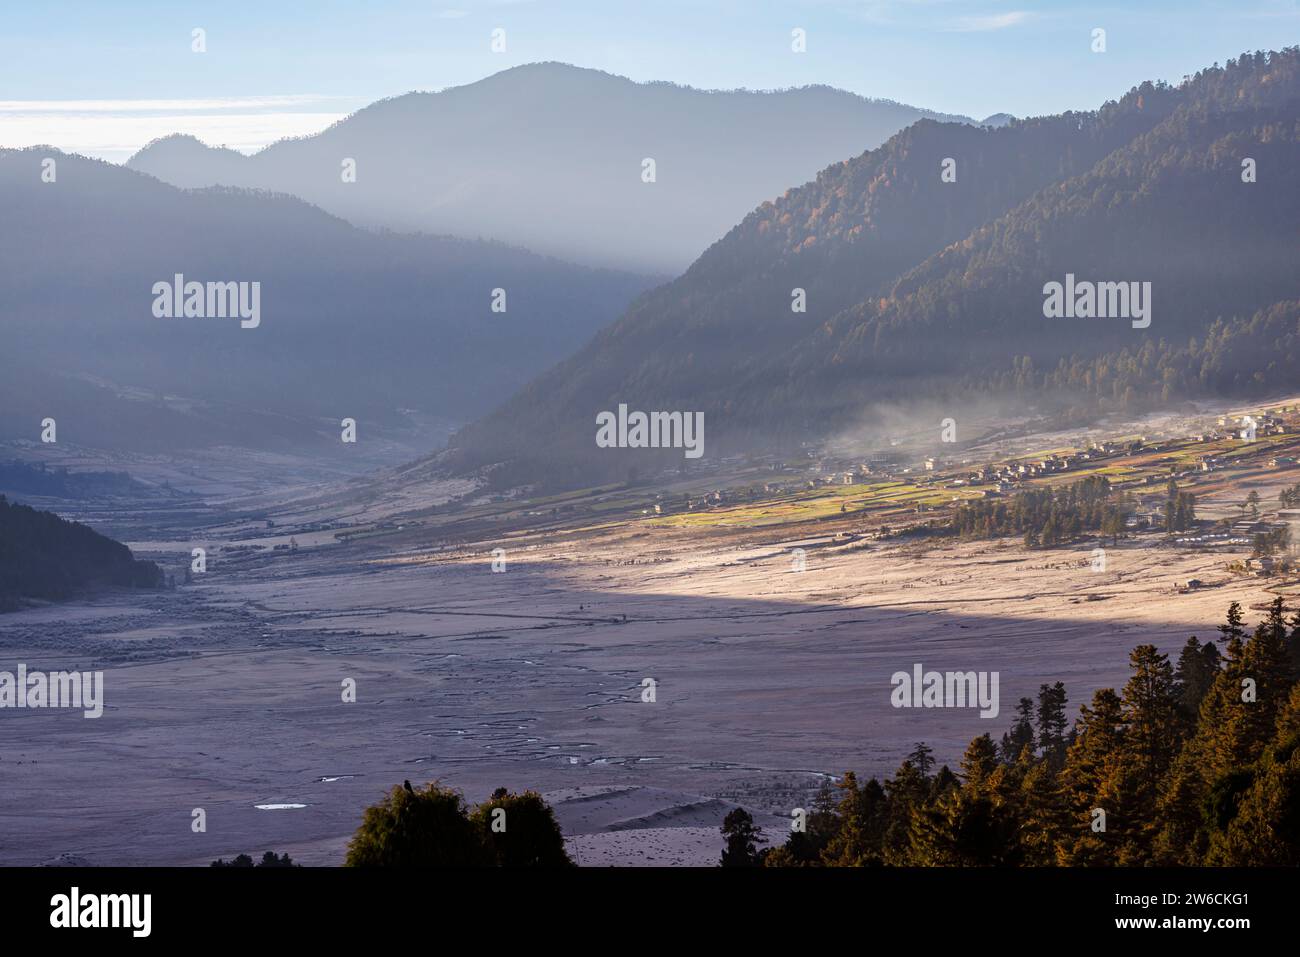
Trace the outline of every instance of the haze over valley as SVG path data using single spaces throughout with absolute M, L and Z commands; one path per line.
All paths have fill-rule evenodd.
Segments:
M 968 117 L 813 83 L 771 91 L 699 89 L 540 60 L 439 90 L 381 98 L 326 129 L 245 154 L 181 134 L 146 143 L 121 166 L 48 145 L 0 152 L 0 841 L 6 865 L 197 865 L 272 850 L 307 865 L 411 863 L 382 830 L 409 803 L 451 801 L 454 826 L 481 827 L 495 803 L 539 808 L 554 862 L 584 865 L 1247 865 L 1300 863 L 1289 831 L 1300 729 L 1300 287 L 1300 48 L 1278 44 L 1174 77 L 1142 76 L 1120 95 L 1049 115 Z M 21 674 L 103 674 L 103 715 L 5 697 Z M 979 688 L 986 701 L 922 693 L 926 671 Z M 513 867 L 511 853 L 481 835 L 465 854 Z M 944 27 L 978 37 L 1022 22 L 978 19 Z M 1259 678 L 1259 711 L 1238 710 L 1240 677 Z M 1098 838 L 1088 815 L 1104 804 L 1117 824 Z M 445 865 L 445 833 L 413 860 Z M 810 837 L 789 822 L 813 808 Z

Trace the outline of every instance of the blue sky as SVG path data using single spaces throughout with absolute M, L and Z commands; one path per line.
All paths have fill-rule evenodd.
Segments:
M 451 0 L 226 0 L 188 3 L 171 0 L 47 0 L 39 3 L 7 3 L 0 14 L 0 146 L 45 142 L 120 160 L 160 131 L 183 130 L 248 151 L 277 138 L 311 131 L 379 97 L 464 84 L 518 63 L 557 59 L 644 80 L 668 80 L 706 88 L 771 88 L 821 83 L 938 110 L 980 117 L 1002 111 L 1023 115 L 1092 108 L 1147 78 L 1177 79 L 1244 51 L 1300 43 L 1300 4 L 1295 0 L 1136 0 L 1085 3 L 1068 0 Z M 807 30 L 807 54 L 790 52 L 790 30 Z M 490 51 L 490 33 L 497 26 L 506 30 L 506 53 Z M 191 29 L 206 29 L 207 53 L 191 53 Z M 1091 30 L 1107 30 L 1107 53 L 1091 53 Z

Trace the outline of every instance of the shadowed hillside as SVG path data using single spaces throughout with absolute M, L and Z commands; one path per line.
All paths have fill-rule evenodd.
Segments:
M 136 560 L 127 546 L 99 534 L 83 524 L 67 521 L 52 513 L 10 502 L 0 494 L 0 611 L 11 610 L 24 599 L 65 600 L 90 587 L 106 585 L 157 589 L 163 584 L 163 574 L 155 562 Z
M 460 432 L 441 461 L 446 468 L 468 470 L 505 462 L 494 472 L 500 482 L 583 483 L 683 461 L 680 453 L 597 449 L 594 440 L 597 412 L 618 407 L 704 411 L 709 455 L 799 443 L 870 421 L 875 403 L 960 402 L 973 396 L 1015 396 L 1019 409 L 1133 410 L 1181 396 L 1258 393 L 1293 382 L 1300 255 L 1293 233 L 1300 207 L 1293 171 L 1300 165 L 1300 52 L 1249 55 L 1203 72 L 1178 87 L 1146 83 L 1094 113 L 1067 114 L 987 129 L 923 122 L 756 210 L 674 282 L 640 299 L 621 320 L 487 418 Z M 1152 322 L 1138 329 L 1127 319 L 1044 318 L 1044 285 L 1069 274 L 1082 280 L 1151 283 Z M 791 311 L 795 289 L 805 290 L 807 313 Z M 940 179 L 946 158 L 955 161 L 955 182 Z M 1242 181 L 1245 159 L 1254 160 L 1255 182 Z
M 216 444 L 281 449 L 338 444 L 338 421 L 351 416 L 367 431 L 377 424 L 400 427 L 408 415 L 436 416 L 449 424 L 481 413 L 614 318 L 651 281 L 645 277 L 575 266 L 499 244 L 361 230 L 295 198 L 232 189 L 180 190 L 126 169 L 44 148 L 0 151 L 0 188 L 6 199 L 0 226 L 0 324 L 7 347 L 0 355 L 0 438 L 34 438 L 45 416 L 58 420 L 61 439 L 92 447 L 177 450 Z M 178 274 L 187 281 L 260 283 L 260 322 L 250 329 L 235 318 L 156 318 L 154 285 Z M 41 180 L 46 158 L 57 162 L 54 182 Z M 493 311 L 493 289 L 503 289 L 505 311 Z

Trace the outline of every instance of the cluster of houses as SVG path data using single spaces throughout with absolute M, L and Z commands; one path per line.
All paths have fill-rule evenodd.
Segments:
M 1239 429 L 1247 425 L 1247 418 L 1254 419 L 1256 435 L 1277 435 L 1286 434 L 1288 429 L 1280 413 L 1287 410 L 1282 409 L 1272 412 L 1261 412 L 1248 416 L 1238 416 L 1223 415 L 1218 418 L 1217 423 L 1222 428 L 1227 428 L 1231 430 L 1231 436 L 1213 432 L 1206 433 L 1206 438 L 1197 437 L 1201 441 L 1212 441 L 1216 439 L 1228 438 L 1238 434 Z
M 1028 479 L 1066 472 L 1102 458 L 1139 451 L 1144 447 L 1141 439 L 1128 443 L 1104 442 L 1082 451 L 1063 454 L 1052 454 L 1040 459 L 1022 462 L 1009 462 L 1000 466 L 985 465 L 970 473 L 967 477 L 954 480 L 950 486 L 976 486 L 996 484 L 998 492 L 1007 491 L 1013 484 Z M 942 466 L 936 459 L 925 459 L 926 471 L 932 471 Z
M 1068 472 L 1100 459 L 1142 453 L 1157 453 L 1167 446 L 1180 446 L 1180 442 L 1151 441 L 1146 436 L 1099 442 L 1083 450 L 1049 455 L 1036 459 L 975 466 L 963 475 L 962 463 L 933 455 L 918 461 L 895 449 L 885 449 L 868 453 L 859 460 L 830 455 L 819 445 L 806 442 L 802 451 L 808 461 L 790 463 L 767 459 L 764 463 L 774 472 L 789 473 L 786 479 L 743 488 L 723 488 L 667 499 L 661 495 L 653 506 L 654 514 L 699 510 L 752 501 L 762 495 L 793 494 L 821 487 L 866 484 L 921 472 L 917 479 L 923 486 L 939 480 L 948 488 L 979 487 L 985 497 L 999 496 L 1026 480 Z M 1208 429 L 1193 436 L 1196 441 L 1204 443 L 1226 440 L 1236 436 L 1240 417 L 1224 415 L 1218 418 L 1219 429 Z M 1253 414 L 1257 435 L 1282 434 L 1289 430 L 1280 413 L 1294 410 L 1280 410 Z M 1227 467 L 1231 461 L 1219 455 L 1208 454 L 1200 458 L 1196 468 L 1170 474 L 1176 479 L 1187 479 Z M 1187 544 L 1233 544 L 1243 536 L 1234 528 L 1232 535 L 1191 537 L 1178 541 Z M 1147 475 L 1116 486 L 1162 484 L 1169 476 Z M 1273 468 L 1296 467 L 1296 457 L 1275 455 L 1268 463 Z M 739 457 L 723 460 L 729 464 L 745 464 Z M 1164 520 L 1155 514 L 1150 521 L 1157 524 Z

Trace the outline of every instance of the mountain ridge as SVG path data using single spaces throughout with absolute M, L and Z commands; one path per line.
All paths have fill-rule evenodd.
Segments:
M 1287 341 L 1263 318 L 1300 296 L 1295 244 L 1287 239 L 1286 216 L 1300 213 L 1288 171 L 1300 166 L 1295 122 L 1300 100 L 1300 55 L 1292 49 L 1250 55 L 1204 71 L 1178 87 L 1148 82 L 1095 111 L 1018 121 L 994 130 L 919 121 L 876 150 L 824 170 L 815 181 L 759 206 L 674 281 L 647 294 L 574 356 L 535 380 L 495 412 L 461 430 L 438 460 L 453 471 L 492 468 L 502 484 L 546 480 L 561 484 L 616 478 L 635 460 L 646 470 L 672 464 L 672 455 L 594 449 L 586 426 L 596 412 L 626 401 L 632 407 L 704 411 L 714 453 L 743 452 L 778 437 L 786 446 L 860 425 L 874 402 L 921 396 L 960 407 L 959 395 L 1026 390 L 1020 401 L 1045 402 L 1050 383 L 1076 382 L 1082 394 L 1056 398 L 1130 406 L 1147 390 L 1160 399 L 1194 392 L 1201 374 L 1177 363 L 1217 365 L 1199 346 L 1219 319 L 1234 329 L 1272 330 L 1249 360 L 1238 350 L 1234 362 L 1263 362 L 1269 344 Z M 1154 278 L 1159 319 L 1141 334 L 1121 325 L 1044 325 L 1042 285 L 1070 271 L 1100 279 Z M 1242 184 L 1240 160 L 1249 152 L 1270 178 Z M 806 288 L 808 315 L 791 314 L 791 289 Z M 942 161 L 957 157 L 956 182 L 941 182 Z M 531 445 L 546 454 L 516 457 Z M 1150 383 L 1154 369 L 1167 381 Z
M 157 139 L 128 160 L 127 167 L 184 187 L 227 185 L 293 193 L 358 225 L 496 239 L 571 261 L 654 273 L 677 273 L 762 198 L 812 177 L 827 164 L 862 152 L 920 118 L 975 124 L 974 120 L 817 85 L 772 91 L 706 91 L 664 82 L 639 83 L 618 75 L 555 63 L 516 66 L 472 83 L 435 92 L 412 92 L 374 102 L 317 134 L 278 141 L 249 156 L 174 137 Z M 340 166 L 345 159 L 355 160 L 356 181 L 343 182 Z M 655 182 L 642 182 L 643 160 L 656 160 Z
M 67 440 L 107 448 L 188 448 L 210 444 L 315 447 L 338 441 L 337 423 L 345 416 L 407 428 L 406 408 L 451 423 L 492 406 L 500 394 L 576 346 L 654 281 L 646 277 L 573 265 L 499 243 L 361 229 L 296 197 L 233 188 L 179 189 L 123 167 L 42 148 L 0 151 L 0 187 L 6 195 L 6 217 L 0 225 L 0 325 L 10 347 L 0 358 L 0 438 L 31 438 L 43 417 L 56 417 Z M 263 316 L 256 330 L 227 319 L 159 319 L 152 313 L 154 283 L 171 282 L 178 273 L 194 282 L 259 282 Z M 506 290 L 506 313 L 492 312 L 493 289 Z M 55 161 L 56 181 L 41 182 L 42 161 Z

